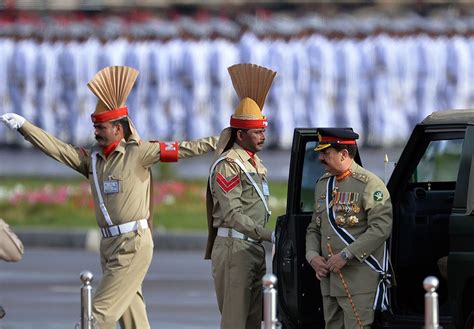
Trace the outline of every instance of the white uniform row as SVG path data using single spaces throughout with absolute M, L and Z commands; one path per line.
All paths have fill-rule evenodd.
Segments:
M 406 139 L 413 126 L 431 112 L 451 108 L 468 108 L 474 106 L 474 38 L 460 35 L 432 37 L 425 34 L 413 34 L 402 38 L 381 34 L 361 39 L 353 38 L 331 38 L 318 34 L 302 38 L 279 39 L 261 38 L 247 32 L 235 44 L 223 39 L 184 40 L 176 37 L 167 42 L 157 41 L 128 41 L 122 38 L 103 43 L 93 37 L 82 43 L 75 41 L 38 43 L 32 39 L 16 40 L 8 38 L 0 39 L 0 114 L 11 111 L 22 115 L 59 137 L 78 144 L 92 142 L 93 132 L 89 115 L 94 111 L 96 99 L 85 85 L 99 69 L 109 65 L 127 65 L 140 70 L 139 79 L 128 100 L 129 111 L 143 137 L 147 139 L 190 139 L 217 133 L 229 124 L 229 119 L 237 101 L 227 70 L 228 66 L 241 62 L 250 62 L 268 67 L 278 72 L 263 112 L 269 118 L 268 139 L 275 146 L 289 148 L 294 127 L 351 126 L 360 133 L 364 143 L 371 145 L 386 145 L 400 142 Z M 13 139 L 4 128 L 0 125 L 0 143 L 8 143 Z

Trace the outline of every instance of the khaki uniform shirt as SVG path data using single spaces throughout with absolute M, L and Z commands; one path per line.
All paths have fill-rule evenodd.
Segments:
M 320 178 L 316 185 L 314 209 L 312 219 L 307 229 L 306 240 L 306 258 L 308 262 L 317 255 L 327 258 L 329 254 L 327 244 L 331 245 L 334 255 L 346 248 L 353 256 L 341 270 L 352 294 L 370 293 L 376 291 L 379 275 L 363 261 L 372 254 L 382 266 L 384 242 L 390 237 L 393 217 L 390 196 L 383 182 L 377 176 L 353 162 L 351 166 L 352 174 L 340 182 L 336 182 L 337 192 L 342 192 L 339 196 L 339 206 L 335 205 L 335 212 L 336 221 L 354 237 L 355 241 L 347 246 L 332 228 L 328 220 L 326 205 L 328 179 L 332 176 L 328 172 Z M 321 282 L 321 290 L 323 295 L 340 296 L 345 296 L 346 292 L 337 273 L 330 273 L 327 278 L 323 278 Z
M 67 144 L 28 122 L 25 122 L 20 131 L 27 140 L 46 154 L 80 173 L 89 179 L 94 200 L 97 223 L 101 227 L 108 226 L 100 209 L 92 173 L 91 156 L 92 151 L 98 151 L 96 165 L 99 185 L 105 206 L 114 225 L 120 224 L 149 217 L 150 195 L 150 186 L 151 182 L 149 168 L 154 164 L 160 161 L 160 143 L 140 141 L 132 135 L 128 141 L 122 140 L 115 150 L 106 158 L 100 148 L 86 149 L 77 147 Z M 203 139 L 187 142 L 179 142 L 178 158 L 184 158 L 202 154 L 214 150 L 217 142 L 217 137 L 209 137 Z M 115 193 L 104 194 L 104 182 L 108 180 L 118 181 L 119 191 Z
M 255 181 L 262 192 L 265 194 L 264 189 L 267 171 L 256 154 L 254 157 L 255 164 L 253 166 L 251 157 L 245 150 L 235 143 L 233 147 L 221 155 L 226 159 L 218 163 L 210 178 L 213 204 L 212 215 L 212 226 L 215 228 L 223 227 L 228 228 L 232 228 L 245 235 L 257 241 L 271 241 L 272 232 L 264 228 L 268 217 L 264 204 L 251 182 L 235 161 L 238 159 L 245 167 L 247 171 Z M 268 192 L 266 198 L 268 203 Z

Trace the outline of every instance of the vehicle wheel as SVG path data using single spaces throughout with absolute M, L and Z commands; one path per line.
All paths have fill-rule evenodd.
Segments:
M 465 321 L 464 329 L 473 329 L 474 327 L 474 311 L 471 311 L 471 312 L 467 318 L 466 323 Z

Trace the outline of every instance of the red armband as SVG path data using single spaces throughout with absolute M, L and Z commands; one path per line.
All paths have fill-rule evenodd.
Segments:
M 179 150 L 178 142 L 160 142 L 160 161 L 163 162 L 177 162 L 178 160 L 178 148 Z

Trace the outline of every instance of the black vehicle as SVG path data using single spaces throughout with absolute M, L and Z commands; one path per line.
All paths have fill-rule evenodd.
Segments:
M 473 328 L 474 324 L 474 110 L 453 110 L 433 113 L 415 127 L 392 173 L 387 185 L 392 200 L 394 215 L 392 236 L 390 240 L 391 260 L 396 282 L 391 289 L 392 311 L 377 315 L 373 328 L 421 328 L 424 323 L 424 290 L 421 282 L 428 276 L 436 276 L 440 282 L 438 290 L 440 323 L 444 328 Z M 273 261 L 273 270 L 278 278 L 278 317 L 285 328 L 324 328 L 324 320 L 319 283 L 312 268 L 305 259 L 305 234 L 312 215 L 315 184 L 324 171 L 317 154 L 313 150 L 317 143 L 316 129 L 295 129 L 290 166 L 286 215 L 278 216 L 276 231 L 277 236 L 276 255 Z M 359 165 L 364 159 L 356 158 Z

